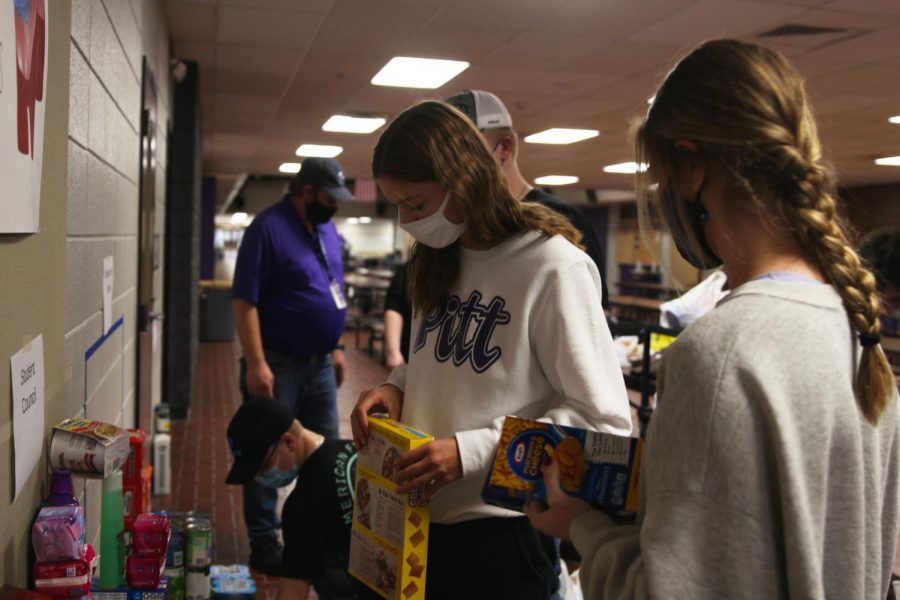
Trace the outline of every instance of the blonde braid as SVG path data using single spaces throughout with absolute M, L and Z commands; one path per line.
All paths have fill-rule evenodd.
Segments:
M 838 212 L 833 190 L 833 179 L 829 171 L 819 161 L 820 152 L 814 131 L 809 135 L 808 120 L 804 118 L 799 137 L 801 150 L 787 146 L 780 146 L 786 161 L 794 162 L 797 167 L 795 171 L 805 173 L 805 177 L 796 182 L 796 193 L 791 195 L 795 202 L 785 201 L 782 211 L 811 260 L 816 264 L 841 297 L 851 323 L 861 338 L 871 338 L 863 346 L 856 382 L 857 401 L 863 414 L 871 424 L 876 425 L 892 390 L 893 378 L 889 365 L 880 345 L 872 342 L 880 336 L 879 302 L 874 275 L 864 267 L 857 253 L 849 242 L 845 223 Z

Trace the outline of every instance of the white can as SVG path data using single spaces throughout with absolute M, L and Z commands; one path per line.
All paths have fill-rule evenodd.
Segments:
M 153 493 L 156 495 L 165 495 L 171 493 L 171 437 L 167 434 L 155 434 L 153 442 Z
M 203 569 L 187 569 L 185 579 L 185 596 L 186 600 L 208 600 L 211 594 L 210 569 L 207 567 Z

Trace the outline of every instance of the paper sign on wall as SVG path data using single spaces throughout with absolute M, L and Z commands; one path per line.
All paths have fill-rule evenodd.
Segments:
M 44 436 L 44 363 L 42 335 L 39 335 L 10 359 L 11 369 L 13 429 L 15 465 L 14 486 L 15 491 L 14 500 L 19 493 L 40 459 Z
M 103 332 L 105 334 L 109 331 L 112 325 L 112 303 L 114 276 L 113 257 L 109 256 L 104 258 L 103 262 L 102 293 Z
M 43 150 L 48 46 L 48 18 L 46 0 L 6 0 L 0 3 L 0 188 L 3 192 L 3 201 L 0 205 L 0 233 L 32 233 L 38 231 Z

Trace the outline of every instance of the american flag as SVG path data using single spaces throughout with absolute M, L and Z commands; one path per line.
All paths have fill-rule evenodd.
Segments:
M 377 187 L 374 179 L 368 178 L 359 178 L 354 181 L 354 195 L 356 199 L 361 202 L 375 202 L 377 198 Z

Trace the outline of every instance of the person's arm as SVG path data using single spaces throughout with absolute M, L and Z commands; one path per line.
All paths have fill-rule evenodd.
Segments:
M 311 582 L 306 580 L 298 579 L 281 578 L 277 598 L 277 600 L 307 600 L 311 587 Z
M 403 326 L 403 317 L 400 313 L 390 309 L 386 309 L 384 315 L 384 339 L 386 354 L 386 361 L 388 369 L 393 369 L 405 363 L 401 350 L 401 338 Z
M 232 300 L 234 311 L 236 328 L 243 353 L 247 366 L 247 391 L 253 396 L 267 398 L 272 398 L 274 394 L 274 377 L 265 359 L 261 338 L 258 311 L 255 305 L 243 299 L 237 298 Z

